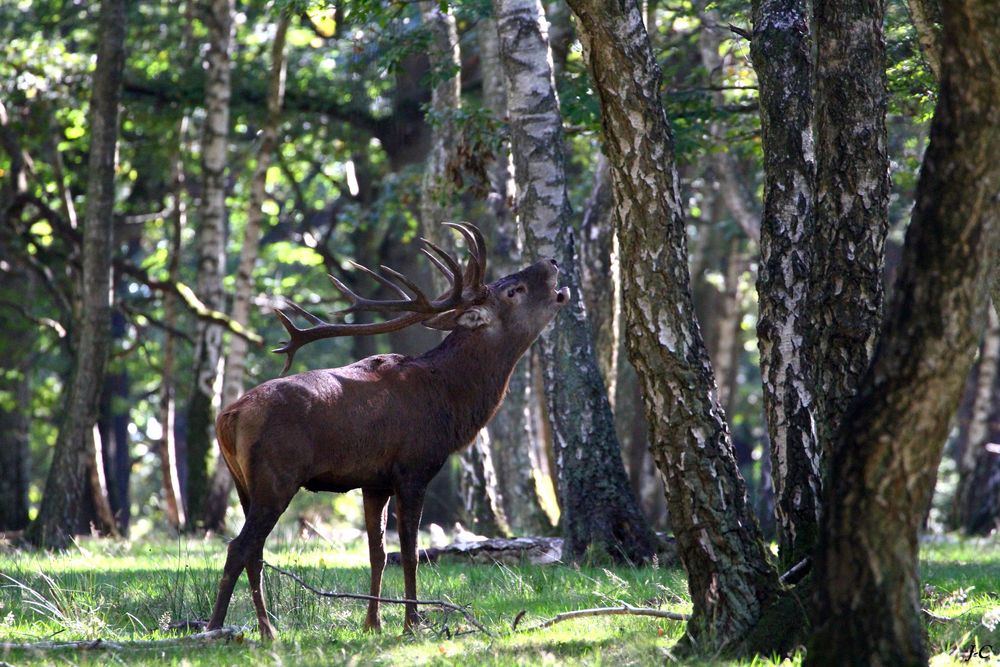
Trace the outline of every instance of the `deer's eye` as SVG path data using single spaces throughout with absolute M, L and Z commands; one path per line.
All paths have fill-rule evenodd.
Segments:
M 508 290 L 507 294 L 508 298 L 513 298 L 518 290 L 511 288 L 513 289 Z

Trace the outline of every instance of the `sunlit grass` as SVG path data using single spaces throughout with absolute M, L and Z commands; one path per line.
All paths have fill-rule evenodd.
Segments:
M 562 611 L 623 603 L 689 612 L 684 573 L 676 568 L 501 566 L 443 563 L 420 567 L 420 596 L 467 604 L 494 636 L 467 634 L 464 620 L 457 613 L 444 620 L 439 612 L 427 611 L 437 630 L 425 629 L 410 637 L 401 636 L 402 609 L 391 604 L 383 608 L 383 635 L 362 633 L 365 603 L 320 598 L 273 572 L 265 569 L 270 608 L 281 639 L 273 645 L 257 644 L 256 624 L 244 578 L 236 590 L 227 623 L 245 628 L 249 642 L 108 652 L 9 652 L 0 659 L 15 664 L 107 663 L 208 665 L 227 664 L 322 665 L 347 663 L 381 665 L 468 663 L 478 665 L 553 664 L 662 664 L 672 661 L 670 650 L 683 631 L 682 624 L 658 619 L 624 616 L 578 619 L 538 631 L 511 633 L 511 622 L 524 610 L 521 628 Z M 85 540 L 64 555 L 12 550 L 0 554 L 0 642 L 94 639 L 128 642 L 177 636 L 163 629 L 175 622 L 208 618 L 226 551 L 222 539 L 132 543 Z M 927 584 L 924 603 L 934 614 L 957 620 L 929 625 L 935 665 L 962 664 L 969 647 L 1000 646 L 1000 632 L 994 619 L 1000 612 L 1000 550 L 995 542 L 958 542 L 925 546 L 921 568 Z M 367 553 L 362 542 L 336 547 L 324 542 L 275 537 L 264 554 L 269 563 L 294 571 L 319 588 L 348 592 L 366 592 L 368 579 Z M 402 595 L 402 574 L 397 566 L 386 571 L 384 595 Z M 747 664 L 765 665 L 777 663 L 761 658 Z

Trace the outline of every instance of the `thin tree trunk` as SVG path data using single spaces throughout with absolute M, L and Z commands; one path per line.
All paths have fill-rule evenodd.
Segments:
M 868 363 L 882 317 L 884 246 L 888 223 L 889 168 L 885 120 L 887 104 L 885 49 L 883 30 L 884 0 L 819 0 L 814 5 L 817 55 L 815 113 L 816 201 L 810 288 L 811 332 L 805 342 L 808 348 L 806 356 L 813 369 L 814 418 L 821 456 L 825 456 Z
M 83 230 L 83 267 L 80 292 L 82 302 L 75 328 L 78 332 L 73 374 L 66 403 L 66 412 L 58 436 L 37 519 L 29 528 L 27 536 L 32 543 L 52 548 L 63 548 L 69 543 L 72 522 L 83 495 L 88 461 L 94 460 L 90 437 L 97 421 L 98 401 L 109 350 L 111 305 L 109 301 L 112 242 L 112 216 L 115 192 L 114 173 L 118 127 L 118 112 L 125 55 L 126 3 L 122 0 L 104 0 L 101 5 L 97 63 L 93 79 L 90 120 L 91 146 L 88 170 L 87 210 Z
M 177 322 L 177 297 L 170 291 L 163 296 L 164 322 L 166 326 L 159 397 L 160 401 L 159 417 L 162 428 L 162 435 L 158 447 L 161 469 L 164 510 L 169 524 L 176 532 L 184 529 L 187 522 L 178 468 L 178 454 L 175 430 L 175 391 L 176 337 L 170 332 Z M 182 230 L 187 224 L 187 211 L 185 195 L 185 175 L 182 155 L 189 118 L 185 114 L 178 123 L 176 155 L 171 158 L 173 205 L 168 234 L 168 280 L 174 284 L 179 279 L 180 259 L 182 244 Z
M 608 394 L 609 401 L 613 411 L 615 406 L 619 344 L 621 299 L 617 236 L 614 232 L 613 212 L 614 200 L 609 163 L 604 155 L 599 155 L 595 167 L 594 179 L 590 196 L 585 204 L 581 232 L 581 274 L 585 305 L 592 327 L 598 361 Z
M 30 369 L 31 347 L 18 344 L 7 346 L 4 356 L 4 373 L 0 374 L 0 390 L 5 398 L 0 404 L 0 472 L 0 531 L 23 530 L 29 523 L 30 447 L 31 381 Z M 0 272 L 0 291 L 5 299 L 16 294 L 30 302 L 35 290 L 31 274 L 12 262 Z M 10 340 L 29 340 L 34 333 L 34 324 L 21 318 L 10 309 L 0 307 L 0 328 Z M 5 257 L 9 248 L 2 247 Z
M 959 481 L 954 498 L 950 523 L 953 528 L 969 528 L 970 518 L 979 511 L 977 500 L 981 499 L 982 469 L 990 469 L 991 457 L 988 449 L 991 435 L 990 421 L 994 417 L 997 404 L 996 393 L 998 365 L 1000 361 L 1000 320 L 992 307 L 988 314 L 988 325 L 980 348 L 978 370 L 969 424 L 965 438 L 965 445 L 958 462 Z
M 908 0 L 908 6 L 911 18 L 923 53 L 929 67 L 935 79 L 940 81 L 941 59 L 941 6 L 939 0 Z
M 523 535 L 543 535 L 552 532 L 552 524 L 542 506 L 535 480 L 540 474 L 536 438 L 530 407 L 536 399 L 531 393 L 530 360 L 527 355 L 518 362 L 511 376 L 505 400 L 489 425 L 493 461 L 507 519 L 512 533 Z M 489 207 L 493 217 L 493 224 L 489 235 L 490 263 L 497 275 L 511 274 L 522 268 L 523 248 L 510 204 L 515 196 L 515 188 L 509 142 L 505 142 L 488 172 L 490 181 Z M 500 61 L 496 21 L 491 16 L 481 19 L 478 27 L 484 104 L 498 122 L 506 117 L 506 93 Z
M 278 146 L 278 138 L 284 94 L 286 66 L 285 51 L 286 36 L 289 24 L 289 14 L 282 12 L 277 25 L 272 43 L 270 80 L 268 89 L 266 117 L 261 132 L 256 166 L 252 178 L 245 230 L 237 272 L 231 318 L 243 327 L 248 324 L 253 285 L 253 270 L 258 254 L 259 242 L 264 215 L 262 207 L 266 198 L 266 177 L 272 154 Z M 224 460 L 219 456 L 210 485 L 204 513 L 204 528 L 221 532 L 225 524 L 225 515 L 233 485 L 232 477 Z M 230 341 L 223 378 L 221 407 L 226 408 L 242 395 L 247 349 L 247 340 L 234 335 Z
M 507 94 L 518 195 L 517 214 L 524 230 L 528 254 L 535 259 L 550 257 L 557 259 L 561 269 L 560 283 L 570 289 L 571 301 L 539 339 L 548 412 L 553 431 L 566 560 L 579 560 L 592 548 L 618 559 L 643 561 L 653 554 L 653 538 L 628 483 L 606 391 L 599 370 L 583 302 L 579 264 L 566 185 L 562 126 L 544 17 L 539 0 L 494 0 Z
M 831 458 L 817 562 L 818 624 L 804 664 L 812 666 L 853 664 L 926 665 L 928 660 L 918 578 L 918 532 L 933 490 L 944 441 L 987 318 L 988 290 L 995 273 L 1000 231 L 1000 131 L 1000 14 L 990 0 L 951 0 L 944 3 L 942 82 L 893 298 L 873 360 L 842 423 Z
M 433 83 L 430 112 L 432 120 L 432 145 L 426 162 L 422 185 L 421 218 L 425 234 L 447 248 L 453 245 L 451 235 L 440 223 L 452 219 L 455 188 L 449 176 L 449 163 L 454 162 L 460 138 L 456 117 L 461 107 L 461 62 L 456 22 L 450 9 L 435 1 L 425 0 L 420 3 L 421 17 L 431 35 L 429 54 L 431 77 Z M 504 514 L 502 497 L 496 485 L 496 476 L 492 468 L 489 433 L 484 429 L 470 447 L 461 452 L 460 489 L 465 505 L 465 517 L 478 531 L 492 535 L 509 535 L 509 528 Z
M 209 46 L 206 58 L 206 113 L 202 143 L 203 186 L 198 233 L 199 260 L 197 281 L 198 295 L 206 307 L 221 312 L 223 305 L 222 283 L 225 267 L 225 239 L 227 216 L 225 205 L 227 153 L 231 88 L 231 47 L 233 28 L 234 0 L 209 0 L 204 7 L 209 36 Z M 222 327 L 200 319 L 198 323 L 193 373 L 195 381 L 189 399 L 187 415 L 187 486 L 185 495 L 190 529 L 198 527 L 205 520 L 204 511 L 209 489 L 208 464 L 214 445 L 214 400 L 222 350 Z
M 815 158 L 813 140 L 812 64 L 808 1 L 804 0 L 755 0 L 753 7 L 753 33 L 751 53 L 759 84 L 765 180 L 761 238 L 761 258 L 757 286 L 760 312 L 757 329 L 763 387 L 763 399 L 770 441 L 772 480 L 774 487 L 780 559 L 786 568 L 810 554 L 817 538 L 821 503 L 820 454 L 815 425 L 812 367 L 805 355 L 812 322 L 808 304 L 815 224 Z
M 694 311 L 688 269 L 686 235 L 675 165 L 673 141 L 660 97 L 661 76 L 635 0 L 610 5 L 596 0 L 569 0 L 577 16 L 591 71 L 601 102 L 606 152 L 611 163 L 616 195 L 616 220 L 622 251 L 623 295 L 628 322 L 629 354 L 642 382 L 646 412 L 651 424 L 653 457 L 665 478 L 669 515 L 692 595 L 693 613 L 687 627 L 686 649 L 699 646 L 716 651 L 729 649 L 754 627 L 778 587 L 777 576 L 769 561 L 736 463 L 725 417 L 717 399 L 714 377 Z

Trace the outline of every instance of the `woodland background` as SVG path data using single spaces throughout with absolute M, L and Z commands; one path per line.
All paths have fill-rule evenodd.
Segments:
M 233 530 L 241 522 L 227 472 L 217 457 L 210 426 L 219 407 L 281 370 L 280 359 L 267 351 L 286 335 L 271 312 L 282 296 L 321 314 L 345 306 L 324 274 L 335 274 L 360 293 L 379 293 L 347 260 L 374 267 L 384 263 L 429 286 L 432 276 L 415 251 L 419 236 L 442 239 L 441 220 L 470 219 L 488 234 L 494 278 L 521 267 L 548 245 L 567 269 L 576 300 L 516 371 L 505 405 L 484 436 L 440 474 L 429 494 L 424 520 L 489 535 L 563 535 L 568 560 L 648 557 L 648 531 L 671 531 L 670 490 L 701 484 L 670 477 L 671 447 L 685 438 L 652 424 L 648 412 L 728 449 L 764 539 L 778 541 L 783 570 L 810 555 L 820 530 L 815 509 L 786 506 L 773 478 L 776 461 L 795 486 L 795 463 L 771 450 L 778 423 L 783 447 L 808 430 L 819 441 L 830 440 L 867 366 L 897 276 L 949 47 L 933 2 L 849 3 L 809 15 L 805 3 L 646 1 L 640 12 L 661 85 L 641 57 L 615 61 L 615 34 L 602 32 L 603 12 L 587 3 L 440 2 L 175 2 L 103 3 L 5 0 L 0 7 L 0 223 L 0 528 L 53 547 L 80 533 L 122 535 Z M 918 508 L 921 531 L 989 534 L 1000 519 L 999 321 L 990 308 L 984 335 L 972 330 L 958 405 L 939 395 L 947 437 L 943 456 L 919 459 L 935 490 L 932 505 Z M 659 188 L 674 205 L 677 234 L 637 236 L 619 197 L 641 160 L 630 155 L 615 99 L 640 99 L 664 107 L 670 128 L 632 128 L 645 140 L 663 135 L 675 158 L 659 157 L 680 188 Z M 660 370 L 627 341 L 642 308 L 634 275 L 663 269 L 659 248 L 688 270 L 691 310 L 674 309 L 678 336 L 658 339 L 671 352 L 678 339 L 695 351 Z M 769 223 L 767 183 L 796 173 L 795 151 L 807 156 L 801 173 L 864 198 L 865 206 L 833 212 L 846 232 L 826 237 L 817 222 L 833 197 Z M 781 366 L 780 338 L 791 330 L 801 338 L 827 335 L 825 354 L 836 359 L 797 381 L 823 399 L 807 430 L 794 410 L 812 409 L 808 398 L 773 408 L 781 379 L 760 370 Z M 291 371 L 343 365 L 378 352 L 419 353 L 441 337 L 415 328 L 380 337 L 334 339 L 300 354 Z M 854 67 L 809 43 L 810 30 L 849 27 L 853 11 L 868 18 L 875 70 Z M 655 377 L 667 378 L 685 363 L 708 370 L 686 385 L 720 426 L 701 432 L 674 407 L 654 409 Z M 360 497 L 300 494 L 283 520 L 332 530 L 360 523 Z M 566 200 L 552 204 L 520 181 L 538 152 L 559 161 Z M 794 248 L 812 243 L 837 251 L 812 290 L 821 297 L 804 303 L 789 277 L 807 275 L 812 250 L 796 259 Z M 517 108 L 510 82 L 539 68 L 558 94 Z M 797 40 L 768 39 L 766 28 L 780 9 L 795 19 Z M 822 131 L 854 113 L 850 132 L 823 144 Z M 523 118 L 555 109 L 557 124 L 533 129 Z M 613 93 L 619 76 L 658 98 Z M 790 136 L 815 113 L 818 140 Z M 97 52 L 124 65 L 104 76 L 95 66 Z M 794 59 L 818 48 L 817 72 Z M 634 186 L 635 205 L 659 213 Z M 785 268 L 766 268 L 791 246 Z M 831 304 L 847 293 L 857 310 Z M 964 277 L 984 276 L 972 258 Z M 911 376 L 910 394 L 925 391 Z

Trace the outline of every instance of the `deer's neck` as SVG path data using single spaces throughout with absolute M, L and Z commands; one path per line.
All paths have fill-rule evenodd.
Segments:
M 502 340 L 492 344 L 483 335 L 468 330 L 455 330 L 438 346 L 419 358 L 430 368 L 442 390 L 444 400 L 449 404 L 455 436 L 454 450 L 467 445 L 493 416 L 505 395 L 509 378 L 523 351 L 521 347 Z

